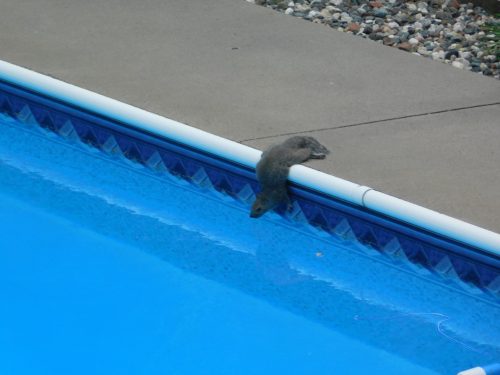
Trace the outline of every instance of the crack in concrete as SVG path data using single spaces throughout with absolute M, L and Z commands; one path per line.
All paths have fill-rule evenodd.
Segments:
M 496 103 L 481 104 L 472 106 L 455 108 L 410 115 L 401 116 L 390 118 L 383 119 L 343 125 L 324 128 L 292 132 L 282 133 L 274 135 L 259 137 L 251 138 L 237 141 L 241 143 L 257 140 L 273 138 L 282 136 L 303 134 L 310 133 L 347 128 L 367 125 L 392 121 L 410 118 L 414 118 L 419 117 L 463 110 L 491 106 L 500 105 L 500 102 L 494 102 Z

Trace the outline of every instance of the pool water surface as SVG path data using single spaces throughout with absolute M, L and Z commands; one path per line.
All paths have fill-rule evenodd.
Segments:
M 152 172 L 119 156 L 109 156 L 75 141 L 69 142 L 35 127 L 22 125 L 2 116 L 0 122 L 0 284 L 3 290 L 0 305 L 0 374 L 100 374 L 119 373 L 144 374 L 261 374 L 265 373 L 316 374 L 448 374 L 500 358 L 500 307 L 497 301 L 472 287 L 460 287 L 418 267 L 393 262 L 350 241 L 338 241 L 308 226 L 289 222 L 272 213 L 259 221 L 248 218 L 248 207 L 210 189 L 200 189 L 170 175 Z

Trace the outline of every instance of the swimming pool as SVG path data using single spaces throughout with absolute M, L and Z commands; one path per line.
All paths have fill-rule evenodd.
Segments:
M 447 374 L 500 359 L 500 307 L 493 287 L 486 291 L 451 274 L 445 277 L 399 255 L 388 257 L 366 244 L 354 241 L 348 230 L 336 238 L 300 220 L 300 214 L 292 220 L 273 213 L 261 220 L 250 220 L 244 194 L 238 200 L 222 189 L 216 189 L 202 172 L 188 183 L 181 172 L 190 165 L 139 164 L 110 142 L 102 151 L 80 141 L 74 127 L 56 136 L 50 123 L 43 128 L 27 112 L 17 111 L 15 117 L 5 111 L 0 118 L 0 219 L 2 234 L 0 238 L 0 276 L 4 291 L 0 313 L 0 373 L 182 373 L 304 373 Z

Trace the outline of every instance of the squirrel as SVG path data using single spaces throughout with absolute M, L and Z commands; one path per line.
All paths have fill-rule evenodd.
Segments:
M 287 192 L 286 183 L 288 176 L 289 170 L 292 165 L 301 163 L 310 159 L 324 159 L 329 152 L 329 150 L 312 137 L 300 136 L 294 136 L 279 144 L 270 147 L 264 151 L 256 167 L 257 178 L 261 186 L 261 190 L 253 204 L 251 210 L 250 217 L 257 218 L 261 216 L 266 212 L 273 209 L 283 202 L 290 206 L 290 200 Z

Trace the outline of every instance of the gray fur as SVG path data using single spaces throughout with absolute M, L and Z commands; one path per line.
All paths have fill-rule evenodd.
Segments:
M 311 137 L 298 136 L 294 136 L 279 144 L 270 147 L 264 151 L 256 168 L 257 177 L 262 189 L 257 198 L 253 204 L 250 216 L 256 218 L 261 216 L 266 212 L 276 207 L 281 203 L 289 203 L 289 198 L 287 193 L 286 184 L 290 167 L 295 164 L 301 163 L 312 158 L 321 159 L 325 158 L 329 151 L 315 139 Z

